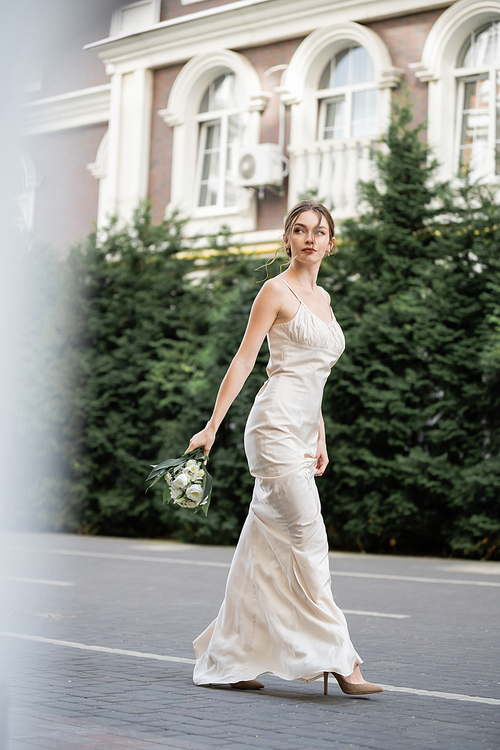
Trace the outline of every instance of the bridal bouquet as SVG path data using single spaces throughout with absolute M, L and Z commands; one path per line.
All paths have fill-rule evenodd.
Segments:
M 207 516 L 210 502 L 212 487 L 212 478 L 206 469 L 203 448 L 196 448 L 195 450 L 184 454 L 179 458 L 167 459 L 157 465 L 152 465 L 152 470 L 145 481 L 152 481 L 146 491 L 150 489 L 163 478 L 166 482 L 163 494 L 163 503 L 172 503 L 183 508 L 194 508 L 195 513 L 202 509 Z

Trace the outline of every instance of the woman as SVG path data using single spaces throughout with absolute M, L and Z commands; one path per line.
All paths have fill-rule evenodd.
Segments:
M 267 334 L 271 357 L 267 369 L 269 377 L 257 395 L 245 428 L 245 449 L 255 486 L 251 505 L 231 564 L 224 601 L 217 619 L 193 642 L 197 658 L 194 674 L 195 684 L 228 683 L 238 689 L 258 689 L 265 686 L 254 678 L 268 672 L 285 679 L 315 680 L 323 676 L 326 695 L 328 674 L 332 671 L 345 694 L 381 693 L 382 688 L 364 681 L 359 668 L 361 661 L 350 640 L 345 617 L 334 602 L 331 591 L 327 537 L 313 476 L 322 476 L 328 463 L 321 403 L 324 385 L 331 369 L 344 350 L 344 337 L 330 307 L 328 293 L 315 283 L 321 263 L 334 247 L 334 221 L 325 207 L 312 201 L 303 201 L 292 209 L 285 220 L 283 240 L 290 262 L 284 273 L 266 282 L 254 301 L 245 335 L 221 385 L 211 419 L 205 428 L 191 438 L 188 451 L 202 446 L 208 456 L 220 424 L 251 371 L 264 338 Z

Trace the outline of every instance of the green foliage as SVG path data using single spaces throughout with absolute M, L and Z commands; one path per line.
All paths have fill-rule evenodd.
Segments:
M 432 181 L 436 166 L 418 135 L 418 128 L 408 128 L 411 114 L 406 104 L 400 104 L 385 140 L 387 151 L 378 156 L 380 186 L 370 183 L 362 188 L 369 210 L 358 220 L 345 223 L 336 273 L 324 281 L 333 293 L 335 310 L 346 335 L 347 347 L 328 384 L 324 404 L 332 463 L 328 485 L 323 491 L 325 516 L 331 537 L 339 546 L 386 552 L 498 556 L 500 552 L 500 465 L 499 460 L 500 386 L 498 309 L 500 274 L 500 210 L 485 190 L 465 184 L 458 195 Z
M 500 557 L 500 257 L 500 208 L 486 190 L 464 183 L 459 192 L 435 181 L 436 166 L 412 121 L 408 105 L 399 103 L 378 158 L 378 180 L 361 186 L 365 214 L 343 225 L 339 256 L 325 260 L 319 280 L 331 294 L 333 307 L 346 335 L 347 347 L 325 388 L 324 409 L 331 463 L 319 487 L 330 540 L 336 547 L 384 552 Z M 266 376 L 267 347 L 264 343 L 254 369 L 220 429 L 208 463 L 214 478 L 213 500 L 208 517 L 162 504 L 161 488 L 144 494 L 149 465 L 183 453 L 191 436 L 209 419 L 221 380 L 240 343 L 262 274 L 261 260 L 233 253 L 228 228 L 209 240 L 218 253 L 210 258 L 190 259 L 178 251 L 190 248 L 178 216 L 153 227 L 147 205 L 137 211 L 131 227 L 121 228 L 115 223 L 55 265 L 65 291 L 45 323 L 51 356 L 62 365 L 51 370 L 65 381 L 59 406 L 50 410 L 60 424 L 53 454 L 64 478 L 57 488 L 53 528 L 75 529 L 64 508 L 80 509 L 79 531 L 87 533 L 173 537 L 188 541 L 221 544 L 235 542 L 245 517 L 253 488 L 243 449 L 243 429 L 254 398 Z M 54 471 L 48 478 L 43 495 L 56 480 Z M 279 260 L 267 269 L 273 274 L 279 273 Z M 63 416 L 69 401 L 71 418 Z

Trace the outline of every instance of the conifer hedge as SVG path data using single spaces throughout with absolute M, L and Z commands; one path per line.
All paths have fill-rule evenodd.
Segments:
M 500 558 L 500 208 L 488 191 L 464 182 L 459 190 L 436 182 L 436 168 L 406 105 L 399 104 L 378 157 L 378 180 L 361 186 L 365 209 L 361 217 L 343 224 L 337 257 L 324 261 L 319 281 L 331 295 L 333 308 L 346 336 L 346 349 L 327 383 L 323 404 L 331 466 L 318 482 L 330 541 L 335 548 L 384 552 Z M 243 450 L 243 428 L 255 394 L 266 377 L 267 345 L 262 347 L 257 364 L 219 431 L 210 459 L 215 488 L 209 517 L 161 504 L 161 492 L 143 493 L 149 464 L 184 451 L 190 436 L 208 420 L 219 384 L 240 342 L 263 271 L 254 272 L 260 260 L 230 253 L 228 234 L 212 238 L 220 253 L 204 262 L 177 254 L 189 244 L 182 237 L 183 224 L 175 217 L 153 227 L 147 206 L 140 208 L 130 228 L 118 230 L 115 224 L 70 253 L 63 273 L 71 276 L 72 321 L 77 316 L 80 335 L 61 344 L 59 356 L 75 362 L 71 407 L 73 431 L 57 449 L 64 454 L 64 481 L 58 489 L 59 505 L 51 526 L 85 533 L 179 538 L 188 541 L 223 544 L 236 541 L 251 498 L 252 485 Z M 69 494 L 78 511 L 71 522 L 65 510 Z M 270 269 L 279 273 L 279 260 Z

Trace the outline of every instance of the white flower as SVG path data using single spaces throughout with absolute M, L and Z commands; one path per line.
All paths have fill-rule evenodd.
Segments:
M 173 501 L 177 501 L 184 496 L 183 490 L 178 488 L 174 488 L 172 485 L 170 488 L 170 494 L 172 498 Z
M 165 480 L 169 486 L 169 488 L 172 484 L 173 479 L 171 474 L 169 473 L 171 472 L 167 472 L 165 475 Z
M 191 459 L 189 460 L 188 460 L 184 467 L 183 471 L 192 479 L 194 479 L 197 474 L 198 470 L 198 464 L 195 460 Z
M 183 508 L 191 508 L 195 507 L 199 504 L 197 501 L 189 500 L 188 498 L 184 497 L 177 500 L 175 501 L 175 505 L 176 504 Z
M 189 478 L 183 473 L 181 473 L 173 480 L 172 485 L 173 488 L 182 490 L 187 486 L 189 482 Z
M 205 475 L 205 471 L 203 468 L 199 468 L 195 476 L 192 478 L 195 480 L 203 480 Z
M 186 495 L 188 499 L 194 501 L 196 505 L 200 503 L 203 498 L 203 489 L 201 485 L 197 484 L 194 484 L 188 487 L 186 491 Z

